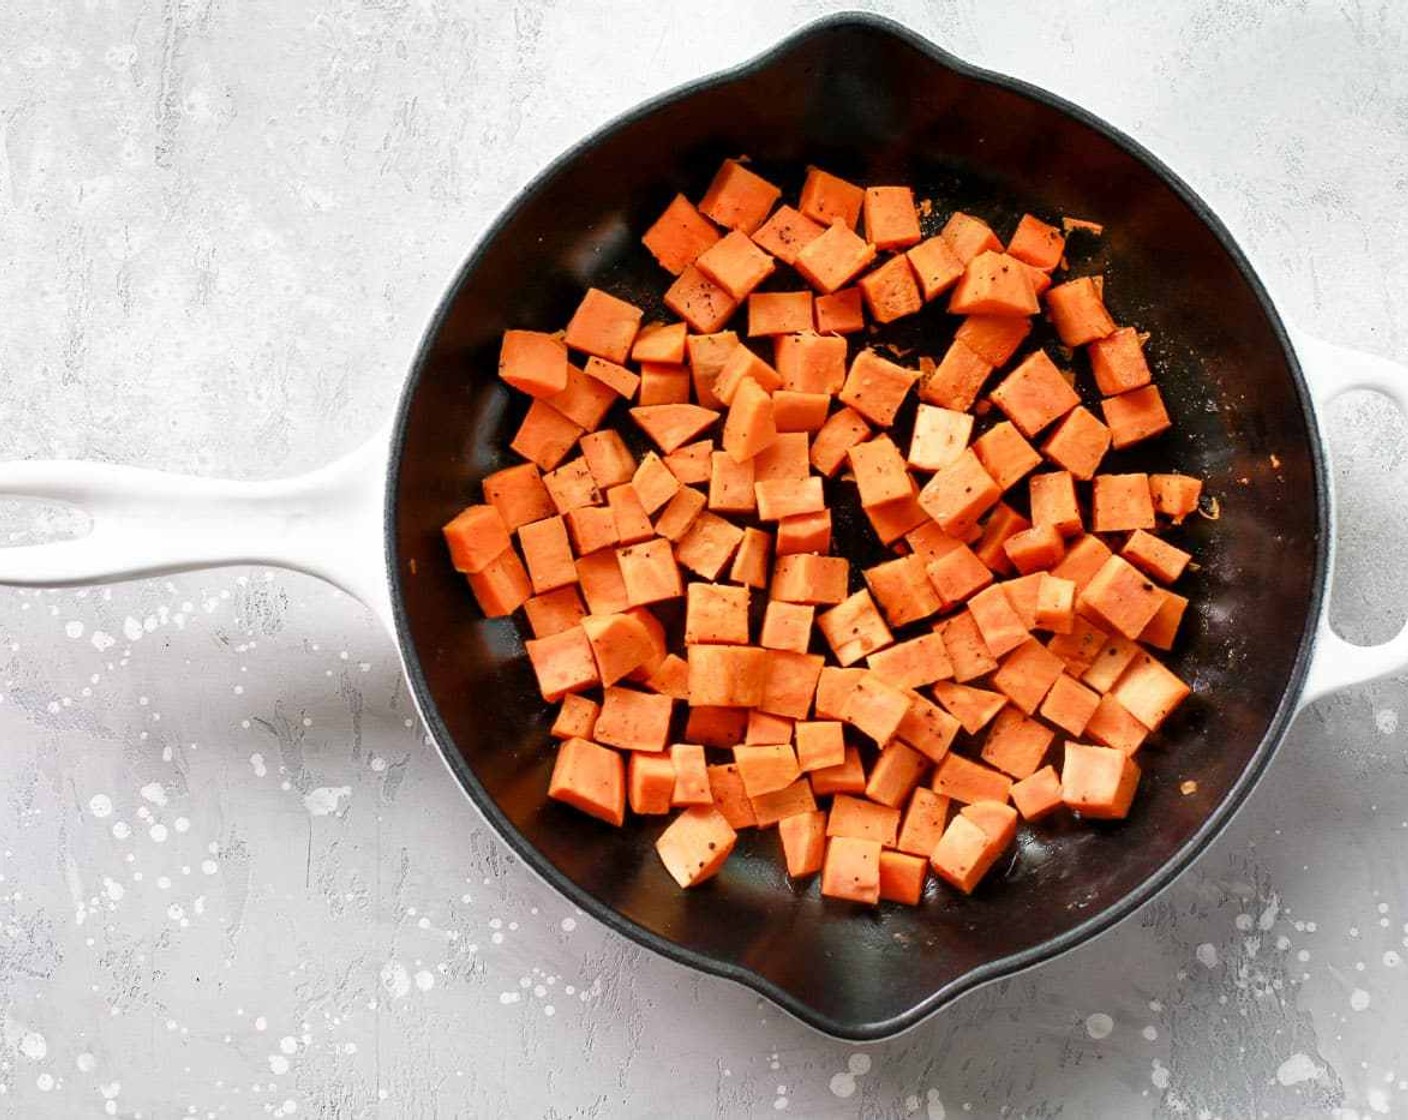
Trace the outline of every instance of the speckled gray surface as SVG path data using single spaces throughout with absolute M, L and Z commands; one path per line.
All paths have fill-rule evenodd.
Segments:
M 458 793 L 415 722 L 391 644 L 362 606 L 308 577 L 233 569 L 92 590 L 0 593 L 0 1115 L 31 1117 L 701 1116 L 1362 1117 L 1408 1114 L 1408 780 L 1401 680 L 1353 690 L 1303 713 L 1248 807 L 1200 863 L 1157 901 L 1098 942 L 1012 981 L 978 991 L 898 1040 L 862 1048 L 822 1039 L 739 988 L 651 957 L 595 926 L 516 865 Z M 743 59 L 829 4 L 673 3 L 451 3 L 446 0 L 49 0 L 0 11 L 0 458 L 81 457 L 248 478 L 295 473 L 351 447 L 387 413 L 428 312 L 473 237 L 527 176 L 588 129 L 665 87 Z M 879 5 L 967 58 L 1053 88 L 1130 130 L 1177 167 L 1229 222 L 1290 314 L 1324 336 L 1389 355 L 1408 353 L 1408 8 L 1387 2 L 1231 0 L 1043 5 L 967 0 Z M 1405 613 L 1404 421 L 1369 396 L 1341 400 L 1328 420 L 1344 502 L 1336 622 L 1354 640 L 1384 639 Z

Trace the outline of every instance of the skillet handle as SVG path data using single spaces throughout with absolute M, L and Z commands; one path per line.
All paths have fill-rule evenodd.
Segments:
M 89 584 L 225 565 L 264 564 L 302 571 L 329 581 L 364 602 L 388 629 L 394 629 L 382 535 L 390 433 L 383 432 L 342 458 L 306 474 L 279 480 L 251 482 L 209 479 L 110 464 L 72 461 L 16 461 L 0 464 L 0 497 L 49 500 L 73 505 L 90 515 L 92 531 L 77 539 L 0 549 L 0 584 L 42 586 Z
M 1382 393 L 1408 416 L 1408 368 L 1387 359 L 1325 342 L 1294 328 L 1289 332 L 1312 392 L 1316 413 L 1321 416 L 1331 400 L 1345 392 L 1361 389 Z M 1333 585 L 1332 577 L 1327 586 L 1311 664 L 1302 696 L 1302 706 L 1335 691 L 1398 673 L 1408 668 L 1408 624 L 1388 641 L 1368 647 L 1350 644 L 1334 632 L 1329 621 L 1329 590 Z M 1333 536 L 1335 508 L 1333 475 L 1330 482 L 1331 574 L 1333 578 L 1334 547 Z

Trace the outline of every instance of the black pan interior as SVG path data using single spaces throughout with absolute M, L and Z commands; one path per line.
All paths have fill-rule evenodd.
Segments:
M 1278 738 L 1298 681 L 1324 568 L 1322 466 L 1298 373 L 1272 308 L 1225 233 L 1180 185 L 1122 138 L 1045 94 L 971 71 L 890 24 L 847 16 L 812 26 L 757 63 L 649 105 L 565 156 L 518 199 L 467 263 L 428 334 L 404 398 L 394 455 L 389 546 L 401 632 L 413 683 L 456 775 L 507 839 L 538 871 L 594 914 L 649 946 L 756 986 L 817 1027 L 851 1038 L 897 1031 L 974 982 L 1035 962 L 1109 924 L 1168 879 L 1230 813 Z M 697 198 L 722 157 L 747 154 L 759 171 L 794 194 L 809 162 L 864 183 L 907 182 L 935 204 L 926 232 L 960 208 L 986 217 L 1004 238 L 1027 208 L 1052 221 L 1064 213 L 1104 222 L 1105 237 L 1071 241 L 1075 272 L 1104 272 L 1115 318 L 1151 332 L 1149 352 L 1177 425 L 1175 433 L 1106 464 L 1184 470 L 1205 477 L 1221 519 L 1193 518 L 1182 536 L 1200 565 L 1182 590 L 1194 600 L 1172 662 L 1198 691 L 1140 757 L 1147 774 L 1130 820 L 1100 828 L 1061 822 L 1025 830 L 1016 858 L 968 899 L 937 886 L 919 909 L 888 905 L 872 911 L 819 899 L 815 883 L 792 886 L 780 870 L 774 833 L 747 834 L 722 875 L 706 888 L 679 893 L 651 850 L 659 824 L 612 829 L 543 798 L 553 753 L 546 734 L 551 714 L 539 698 L 513 621 L 483 621 L 445 555 L 439 527 L 479 495 L 482 476 L 511 462 L 506 445 L 521 412 L 494 378 L 499 336 L 506 327 L 560 328 L 589 284 L 604 287 L 659 313 L 663 276 L 638 238 L 676 190 Z M 940 355 L 956 323 L 936 304 L 879 341 Z M 879 555 L 867 531 L 848 527 L 837 542 L 865 562 Z

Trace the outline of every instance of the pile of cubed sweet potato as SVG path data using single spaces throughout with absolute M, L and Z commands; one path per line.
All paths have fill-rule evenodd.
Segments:
M 865 902 L 920 902 L 929 872 L 968 893 L 1012 846 L 1019 825 L 1062 810 L 1086 818 L 1124 818 L 1141 777 L 1135 754 L 1190 690 L 1155 654 L 1172 648 L 1188 600 L 1172 590 L 1192 557 L 1164 536 L 1198 508 L 1201 481 L 1183 475 L 1122 472 L 1106 455 L 1163 434 L 1172 426 L 1136 330 L 1108 314 L 1101 276 L 1067 276 L 1064 241 L 1070 230 L 1027 214 L 1004 243 L 981 218 L 955 211 L 928 237 L 910 187 L 861 187 L 811 167 L 794 208 L 744 162 L 728 160 L 696 205 L 678 195 L 644 234 L 643 244 L 672 278 L 662 300 L 676 321 L 643 323 L 643 309 L 591 288 L 563 330 L 534 323 L 504 333 L 498 376 L 532 400 L 510 446 L 524 461 L 485 478 L 482 498 L 444 527 L 451 557 L 489 618 L 523 613 L 526 652 L 546 702 L 559 705 L 551 733 L 559 743 L 547 795 L 619 827 L 675 814 L 656 842 L 666 869 L 686 888 L 718 872 L 742 828 L 775 828 L 790 876 L 821 875 L 821 894 Z M 861 341 L 946 295 L 949 318 L 935 312 L 934 359 L 906 363 Z M 893 558 L 861 570 L 832 549 L 832 509 L 857 504 Z M 1060 339 L 1051 351 L 1023 344 L 1043 313 Z M 1071 365 L 1088 367 L 1101 415 L 1082 405 Z

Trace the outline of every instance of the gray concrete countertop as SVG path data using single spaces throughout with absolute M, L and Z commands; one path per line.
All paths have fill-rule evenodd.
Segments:
M 0 1114 L 22 1117 L 595 1117 L 702 1116 L 1359 1118 L 1408 1114 L 1408 788 L 1402 680 L 1351 690 L 1304 713 L 1246 810 L 1190 873 L 1111 935 L 1017 979 L 980 990 L 896 1041 L 861 1048 L 821 1038 L 741 988 L 650 956 L 595 925 L 521 868 L 458 792 L 416 722 L 390 643 L 361 605 L 313 580 L 280 571 L 231 569 L 75 591 L 0 592 Z M 0 9 L 0 459 L 78 457 L 253 479 L 295 473 L 351 448 L 387 414 L 431 307 L 478 232 L 532 172 L 588 130 L 649 95 L 752 55 L 830 3 L 369 0 L 52 0 Z M 1408 8 L 1383 0 L 1182 0 L 1154 5 L 959 0 L 876 4 L 966 58 L 1054 89 L 1135 134 L 1182 173 L 1230 224 L 1293 319 L 1324 336 L 1386 355 L 1408 354 Z M 1327 423 L 1343 498 L 1336 622 L 1353 640 L 1385 639 L 1402 620 L 1405 595 L 1404 421 L 1366 394 L 1338 402 Z

